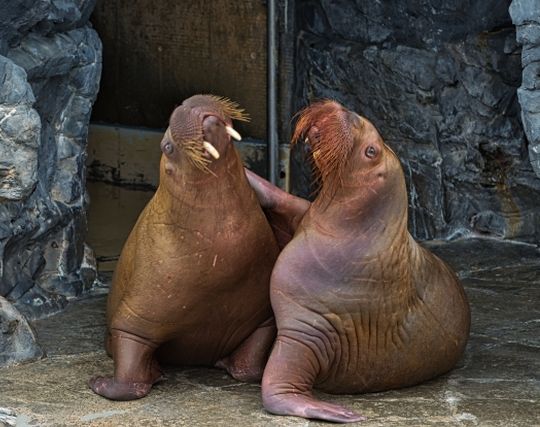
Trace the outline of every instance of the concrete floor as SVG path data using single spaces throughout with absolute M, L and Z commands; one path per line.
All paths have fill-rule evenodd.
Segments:
M 415 387 L 382 393 L 352 396 L 324 396 L 330 400 L 345 405 L 367 416 L 364 426 L 540 426 L 540 252 L 533 246 L 500 242 L 493 240 L 462 240 L 446 244 L 432 242 L 428 245 L 459 272 L 471 302 L 473 317 L 471 338 L 464 357 L 455 370 L 443 377 Z M 211 369 L 166 369 L 166 380 L 155 387 L 147 398 L 131 402 L 110 402 L 92 393 L 85 383 L 94 374 L 112 372 L 112 363 L 102 348 L 105 295 L 95 295 L 90 298 L 71 304 L 64 313 L 35 323 L 39 338 L 49 355 L 46 359 L 26 365 L 0 369 L 0 425 L 37 426 L 305 426 L 329 425 L 297 418 L 273 416 L 265 412 L 261 405 L 258 386 L 238 383 L 220 371 Z

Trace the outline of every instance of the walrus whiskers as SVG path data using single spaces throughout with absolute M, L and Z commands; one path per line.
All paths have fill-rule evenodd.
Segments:
M 189 160 L 195 167 L 202 171 L 207 172 L 211 172 L 208 168 L 208 164 L 212 161 L 204 156 L 204 152 L 200 149 L 201 141 L 193 140 L 188 140 L 181 143 Z M 205 150 L 213 157 L 218 160 L 220 156 L 219 153 L 212 144 L 208 142 L 203 140 L 202 145 Z M 173 137 L 169 126 L 165 132 L 165 136 L 172 141 L 176 141 Z
M 173 133 L 176 135 L 176 142 L 181 145 L 189 160 L 196 168 L 205 172 L 211 172 L 208 167 L 212 160 L 207 157 L 206 152 L 215 160 L 221 157 L 219 152 L 212 144 L 205 140 L 199 123 L 194 117 L 184 116 L 182 122 L 184 127 L 180 128 L 167 129 L 166 136 L 174 142 Z M 228 135 L 237 141 L 241 141 L 241 136 L 230 124 L 232 120 L 249 121 L 249 115 L 236 103 L 227 98 L 211 95 L 196 95 L 185 101 L 178 110 L 178 114 L 183 115 L 187 114 L 188 109 L 208 110 L 212 111 L 212 115 L 218 118 L 223 124 Z
M 208 166 L 211 162 L 211 160 L 204 156 L 204 144 L 199 140 L 189 140 L 182 143 L 182 145 L 189 160 L 195 167 L 202 171 L 207 172 L 211 172 Z
M 315 103 L 298 113 L 299 118 L 291 142 L 295 144 L 302 140 L 311 147 L 311 161 L 314 167 L 314 178 L 317 185 L 317 190 L 331 193 L 341 185 L 343 172 L 347 164 L 347 160 L 354 146 L 354 139 L 346 122 L 345 111 L 340 105 L 333 101 L 325 100 Z M 307 135 L 316 128 L 316 134 Z
M 250 121 L 249 115 L 240 107 L 238 103 L 230 100 L 229 98 L 210 95 L 209 97 L 218 105 L 224 115 L 229 117 L 233 120 L 248 122 Z

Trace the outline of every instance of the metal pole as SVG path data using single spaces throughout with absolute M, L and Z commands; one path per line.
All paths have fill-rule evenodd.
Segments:
M 277 116 L 277 64 L 278 60 L 277 49 L 277 39 L 276 0 L 268 0 L 267 7 L 267 98 L 267 128 L 268 150 L 268 179 L 273 184 L 277 184 L 278 177 L 279 155 L 278 127 Z

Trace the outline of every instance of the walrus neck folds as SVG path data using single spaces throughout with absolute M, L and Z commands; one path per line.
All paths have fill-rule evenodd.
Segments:
M 240 159 L 232 144 L 220 159 L 209 166 L 209 171 L 202 171 L 192 166 L 187 159 L 176 167 L 173 174 L 164 173 L 163 158 L 160 176 L 160 183 L 155 196 L 159 200 L 158 204 L 164 213 L 175 211 L 170 207 L 181 205 L 191 206 L 196 209 L 218 208 L 223 209 L 236 202 L 238 194 L 247 189 L 248 185 L 243 175 L 243 168 Z
M 408 209 L 404 177 L 397 159 L 389 150 L 385 165 L 381 165 L 379 169 L 366 173 L 354 170 L 354 158 L 346 167 L 348 179 L 338 186 L 334 186 L 331 191 L 325 191 L 324 183 L 319 194 L 310 209 L 310 217 L 315 222 L 339 235 L 348 235 L 352 229 L 354 233 L 350 238 L 368 238 L 373 235 L 380 235 L 381 229 L 386 229 L 385 236 L 407 232 L 407 213 Z M 379 177 L 380 169 L 384 169 L 383 177 Z

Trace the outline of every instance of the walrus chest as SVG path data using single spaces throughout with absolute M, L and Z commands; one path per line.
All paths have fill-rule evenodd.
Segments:
M 199 277 L 202 282 L 214 278 L 214 281 L 225 281 L 242 276 L 256 258 L 258 261 L 267 262 L 257 258 L 271 251 L 275 245 L 269 230 L 261 229 L 257 221 L 249 220 L 241 221 L 235 218 L 231 219 L 224 224 L 213 223 L 209 217 L 210 224 L 203 226 L 199 224 L 193 225 L 179 223 L 167 225 L 157 223 L 148 225 L 149 231 L 143 234 L 153 236 L 138 245 L 137 258 L 143 259 L 147 257 L 152 271 L 160 276 L 165 275 L 170 275 L 175 278 L 192 279 Z M 245 241 L 251 242 L 250 251 L 246 250 Z
M 274 269 L 272 284 L 272 289 L 291 294 L 299 301 L 305 299 L 305 304 L 309 305 L 311 301 L 320 301 L 333 312 L 370 311 L 382 308 L 394 312 L 401 307 L 405 309 L 417 292 L 413 284 L 405 246 L 390 247 L 383 250 L 373 250 L 368 244 L 360 245 L 353 240 L 345 241 L 303 234 L 297 236 L 281 254 Z
M 241 224 L 241 218 L 224 221 L 220 227 L 213 225 L 209 228 L 201 224 L 157 222 L 151 216 L 143 217 L 132 234 L 119 261 L 109 305 L 110 320 L 119 323 L 120 328 L 156 340 L 166 340 L 187 332 L 210 328 L 218 334 L 225 334 L 223 327 L 235 327 L 242 331 L 238 324 L 263 322 L 269 314 L 268 284 L 271 271 L 278 250 L 269 228 L 265 223 L 258 224 L 264 219 L 261 212 L 260 219 L 256 216 L 247 219 Z M 246 240 L 250 242 L 249 250 L 245 245 Z

